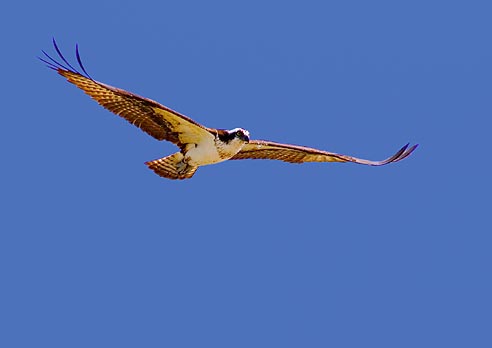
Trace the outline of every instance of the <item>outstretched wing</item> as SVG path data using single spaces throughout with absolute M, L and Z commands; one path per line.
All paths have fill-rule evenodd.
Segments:
M 76 49 L 76 57 L 82 72 L 77 71 L 64 57 L 53 38 L 53 44 L 61 62 L 54 59 L 42 50 L 47 59 L 39 58 L 50 67 L 86 93 L 102 106 L 112 112 L 122 117 L 158 140 L 167 140 L 182 148 L 189 143 L 197 143 L 205 137 L 214 137 L 211 130 L 203 126 L 191 119 L 156 102 L 121 89 L 110 86 L 92 79 L 82 64 L 77 45 Z
M 317 162 L 350 162 L 374 166 L 379 166 L 394 162 L 400 161 L 408 156 L 416 149 L 418 145 L 410 147 L 409 144 L 405 145 L 396 153 L 392 156 L 382 161 L 372 161 L 345 155 L 333 153 L 312 148 L 260 140 L 252 140 L 247 144 L 245 144 L 241 151 L 231 158 L 232 160 L 245 159 L 260 159 L 279 160 L 292 163 Z

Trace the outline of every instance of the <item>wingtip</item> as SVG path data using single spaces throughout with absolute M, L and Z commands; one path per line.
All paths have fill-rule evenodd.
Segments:
M 88 78 L 92 80 L 91 76 L 88 73 L 83 64 L 80 56 L 78 43 L 76 43 L 76 58 L 79 65 L 82 70 Z
M 416 144 L 412 146 L 409 149 L 408 147 L 410 143 L 408 143 L 405 147 L 405 151 L 397 158 L 393 161 L 396 162 L 397 162 L 402 160 L 406 158 L 414 152 L 415 150 L 419 145 L 420 144 Z
M 61 51 L 56 41 L 55 37 L 52 37 L 52 42 L 54 49 L 58 56 L 58 60 L 49 55 L 45 50 L 40 50 L 47 59 L 41 58 L 43 57 L 38 57 L 42 62 L 46 63 L 48 67 L 60 73 L 60 71 L 65 71 L 75 73 L 84 76 L 72 65 L 68 61 L 64 56 Z M 81 61 L 79 52 L 78 45 L 76 45 L 76 57 L 82 71 L 88 79 L 92 79 L 87 72 Z
M 414 145 L 407 150 L 408 154 L 410 154 L 416 150 L 419 146 L 419 144 L 416 144 Z
M 403 146 L 392 156 L 384 161 L 378 162 L 374 165 L 382 166 L 380 165 L 386 165 L 390 163 L 395 163 L 400 161 L 406 158 L 407 157 L 417 148 L 418 144 L 414 145 L 410 147 L 410 143 L 408 143 Z

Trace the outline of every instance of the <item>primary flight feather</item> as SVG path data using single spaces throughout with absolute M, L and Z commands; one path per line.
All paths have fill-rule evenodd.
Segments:
M 241 128 L 237 128 L 230 130 L 216 129 L 203 126 L 192 119 L 154 101 L 94 80 L 87 72 L 80 58 L 78 47 L 76 45 L 76 58 L 81 71 L 73 67 L 64 57 L 53 38 L 54 48 L 61 61 L 53 58 L 44 51 L 45 58 L 38 58 L 86 93 L 103 107 L 120 116 L 158 140 L 167 140 L 178 146 L 180 151 L 164 158 L 146 162 L 147 166 L 160 176 L 172 179 L 186 179 L 191 178 L 200 166 L 217 163 L 227 160 L 250 159 L 262 159 L 279 160 L 292 163 L 317 162 L 350 162 L 374 166 L 379 166 L 399 161 L 407 157 L 417 148 L 418 144 L 411 147 L 407 144 L 391 157 L 381 161 L 372 161 L 302 146 L 291 145 L 262 140 L 250 140 L 248 131 Z

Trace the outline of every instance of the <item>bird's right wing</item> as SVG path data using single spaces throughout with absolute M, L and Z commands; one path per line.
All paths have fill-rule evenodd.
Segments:
M 257 140 L 251 140 L 249 143 L 245 144 L 241 151 L 231 158 L 232 160 L 245 159 L 260 159 L 279 160 L 291 163 L 320 162 L 350 162 L 367 165 L 375 166 L 379 166 L 394 162 L 400 161 L 408 156 L 416 149 L 418 145 L 414 145 L 409 148 L 409 144 L 404 146 L 392 156 L 382 161 L 373 161 L 345 155 L 329 152 L 307 147 L 294 145 L 277 143 L 269 141 Z

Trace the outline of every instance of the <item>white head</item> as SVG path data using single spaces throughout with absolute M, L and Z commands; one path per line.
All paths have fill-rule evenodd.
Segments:
M 228 131 L 229 133 L 230 134 L 235 136 L 233 137 L 241 140 L 247 143 L 250 139 L 250 136 L 249 131 L 246 130 L 241 128 L 235 128 L 233 129 Z

